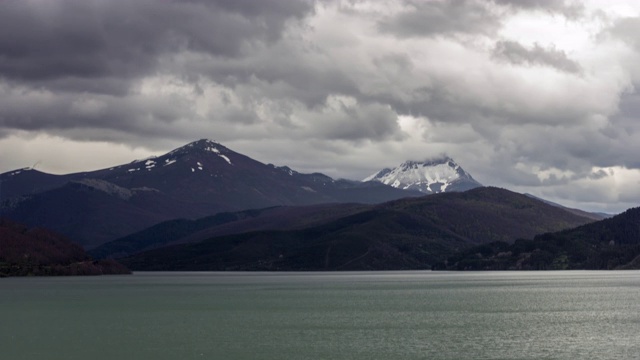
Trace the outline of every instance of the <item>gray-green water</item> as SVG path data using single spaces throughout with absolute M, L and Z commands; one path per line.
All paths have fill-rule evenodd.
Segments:
M 138 273 L 132 276 L 57 278 L 20 278 L 0 279 L 0 359 L 291 359 L 640 359 L 640 272 L 500 272 L 478 273 L 404 272 L 352 273 Z

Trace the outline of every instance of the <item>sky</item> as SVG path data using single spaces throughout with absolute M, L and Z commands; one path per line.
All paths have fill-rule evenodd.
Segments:
M 29 167 L 56 174 L 93 170 L 161 154 L 195 140 L 209 138 L 261 162 L 290 167 L 301 172 L 321 172 L 336 178 L 361 179 L 385 167 L 394 167 L 407 160 L 423 160 L 447 154 L 482 184 L 528 193 L 568 206 L 614 214 L 640 205 L 640 39 L 640 1 L 483 0 L 407 1 L 215 0 L 0 0 L 0 172 Z

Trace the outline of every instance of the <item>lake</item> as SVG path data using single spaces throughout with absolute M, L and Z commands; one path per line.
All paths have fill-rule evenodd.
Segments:
M 493 272 L 417 272 L 268 273 L 136 273 L 130 276 L 19 278 L 0 279 L 0 353 L 2 359 L 66 359 L 466 359 L 640 359 L 640 271 Z

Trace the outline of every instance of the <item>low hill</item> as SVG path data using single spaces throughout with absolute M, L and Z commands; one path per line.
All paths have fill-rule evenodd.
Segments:
M 460 250 L 479 244 L 523 238 L 533 238 L 536 234 L 573 227 L 587 223 L 591 220 L 520 194 L 497 188 L 477 188 L 461 193 L 445 193 L 399 200 L 360 209 L 357 213 L 349 214 L 323 223 L 296 229 L 268 229 L 212 237 L 197 243 L 177 245 L 156 249 L 122 259 L 125 264 L 136 270 L 341 270 L 428 269 Z
M 195 220 L 183 219 L 176 219 L 162 222 L 143 230 L 107 243 L 88 251 L 93 256 L 97 258 L 118 258 L 161 247 L 185 243 L 195 243 L 212 237 L 264 230 L 287 230 L 300 229 L 314 225 L 322 224 L 332 220 L 368 209 L 368 206 L 360 204 L 323 204 L 297 207 L 283 206 L 236 212 L 225 212 Z
M 531 240 L 521 239 L 512 244 L 497 242 L 471 248 L 448 259 L 446 263 L 438 264 L 439 269 L 470 270 L 530 270 L 599 269 L 640 269 L 640 208 L 634 208 L 614 217 L 567 230 L 539 235 Z
M 126 274 L 130 271 L 120 264 L 112 260 L 93 261 L 82 248 L 64 237 L 45 229 L 39 228 L 31 229 L 6 219 L 0 219 L 0 277 L 8 276 L 47 275 L 89 275 L 112 274 Z

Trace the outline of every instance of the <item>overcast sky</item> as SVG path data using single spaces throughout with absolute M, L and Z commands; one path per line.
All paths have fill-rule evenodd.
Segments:
M 337 178 L 361 179 L 382 168 L 447 153 L 481 183 L 533 194 L 569 206 L 596 211 L 617 212 L 640 205 L 640 16 L 639 1 L 579 1 L 542 0 L 360 1 L 232 0 L 201 1 L 119 0 L 0 0 L 0 172 L 31 166 L 49 173 L 65 173 L 102 168 L 162 153 L 203 137 L 213 139 L 232 149 L 263 162 L 289 166 L 301 172 L 322 172 Z

